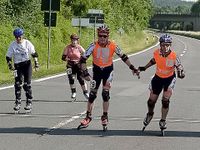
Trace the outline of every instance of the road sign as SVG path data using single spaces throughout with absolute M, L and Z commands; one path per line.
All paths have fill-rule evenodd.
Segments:
M 104 14 L 87 14 L 87 15 L 90 19 L 89 18 L 89 23 L 98 23 L 103 24 L 104 22 Z
M 92 24 L 97 24 L 95 23 L 103 24 L 104 22 L 104 17 L 103 10 L 93 9 L 89 9 L 88 11 L 87 18 L 89 18 L 89 23 Z
M 51 13 L 51 26 L 53 27 L 57 26 L 56 25 L 57 14 L 55 13 Z M 44 12 L 44 24 L 47 28 L 49 25 L 49 12 Z
M 41 10 L 44 11 L 49 11 L 50 3 L 50 1 L 51 1 L 51 11 L 60 11 L 60 0 L 46 0 L 42 0 L 41 3 Z
M 89 18 L 72 18 L 72 26 L 78 26 L 85 27 L 89 26 Z
M 88 12 L 88 14 L 103 14 L 103 10 L 93 9 L 89 9 Z

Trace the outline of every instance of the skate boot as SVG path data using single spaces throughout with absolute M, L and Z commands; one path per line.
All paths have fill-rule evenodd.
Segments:
M 159 121 L 159 124 L 161 131 L 162 136 L 164 136 L 164 131 L 167 127 L 166 124 L 166 120 L 162 119 Z
M 15 114 L 18 114 L 20 110 L 21 106 L 21 101 L 20 100 L 16 100 L 15 103 L 15 105 L 13 109 L 14 109 Z
M 71 97 L 72 101 L 76 101 L 76 92 L 73 92 L 71 95 Z
M 83 128 L 87 128 L 88 127 L 90 122 L 91 122 L 92 118 L 88 116 L 86 116 L 80 123 L 80 124 L 77 129 L 79 130 Z
M 87 101 L 89 99 L 89 95 L 88 91 L 84 91 L 83 93 Z
M 143 123 L 144 125 L 142 130 L 143 132 L 148 124 L 149 124 L 153 117 L 153 114 L 151 114 L 147 113 L 145 118 L 144 119 Z
M 26 112 L 27 113 L 31 113 L 32 107 L 32 102 L 29 100 L 27 100 L 26 105 L 24 108 Z
M 108 120 L 108 116 L 106 115 L 102 115 L 101 118 L 103 129 L 103 131 L 106 131 L 107 129 Z

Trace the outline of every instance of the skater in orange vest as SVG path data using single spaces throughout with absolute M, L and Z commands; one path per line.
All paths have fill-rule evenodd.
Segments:
M 153 117 L 154 113 L 154 108 L 158 98 L 161 92 L 163 91 L 162 99 L 161 118 L 159 122 L 160 129 L 163 131 L 166 127 L 166 118 L 168 113 L 170 100 L 171 95 L 175 85 L 176 80 L 176 76 L 175 69 L 177 70 L 177 74 L 178 78 L 184 78 L 185 76 L 184 70 L 179 58 L 178 58 L 176 54 L 171 48 L 172 40 L 171 36 L 165 34 L 161 36 L 159 40 L 160 44 L 160 48 L 155 50 L 153 54 L 153 58 L 144 66 L 140 66 L 139 69 L 140 71 L 144 71 L 148 68 L 156 64 L 156 72 L 153 78 L 152 79 L 149 87 L 150 91 L 150 96 L 147 102 L 148 109 L 148 113 L 147 113 L 143 123 L 144 124 L 143 131 L 145 128 L 150 122 Z
M 81 125 L 77 128 L 79 129 L 83 127 L 87 127 L 90 122 L 92 119 L 91 114 L 92 116 L 93 105 L 95 100 L 97 96 L 97 92 L 102 81 L 103 86 L 102 89 L 103 109 L 103 113 L 101 117 L 102 125 L 103 125 L 103 129 L 106 130 L 107 128 L 106 126 L 108 122 L 108 114 L 109 104 L 111 83 L 113 79 L 113 57 L 115 53 L 119 56 L 126 65 L 130 68 L 132 73 L 134 74 L 138 74 L 138 70 L 133 66 L 129 60 L 128 56 L 122 52 L 122 51 L 115 42 L 109 40 L 109 30 L 106 26 L 102 26 L 97 29 L 98 37 L 98 41 L 95 42 L 90 45 L 83 56 L 81 58 L 81 65 L 83 70 L 83 76 L 89 80 L 89 75 L 86 68 L 86 60 L 90 57 L 88 56 L 92 55 L 93 60 L 93 71 L 92 84 L 91 88 L 87 105 L 87 111 L 86 118 L 81 121 Z

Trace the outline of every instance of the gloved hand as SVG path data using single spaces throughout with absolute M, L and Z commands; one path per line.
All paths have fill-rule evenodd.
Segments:
M 143 66 L 139 66 L 138 69 L 140 71 L 145 71 L 147 69 Z
M 185 77 L 185 73 L 184 70 L 180 70 L 176 73 L 178 74 L 178 78 L 183 79 Z
M 140 78 L 140 71 L 137 69 L 131 64 L 129 67 L 132 71 L 133 76 L 135 73 L 138 77 L 139 80 Z
M 82 70 L 82 76 L 85 77 L 89 76 L 89 73 L 87 69 L 86 70 Z
M 81 70 L 81 77 L 85 80 L 87 81 L 91 81 L 91 77 L 88 71 L 88 69 L 84 69 L 86 70 Z
M 35 71 L 38 71 L 39 69 L 39 65 L 38 60 L 37 62 L 35 59 L 34 64 Z
M 10 63 L 8 63 L 8 66 L 9 70 L 13 71 L 14 69 L 13 65 Z

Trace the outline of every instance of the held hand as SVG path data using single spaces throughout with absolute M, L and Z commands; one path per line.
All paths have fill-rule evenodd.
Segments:
M 87 69 L 81 71 L 82 73 L 81 72 L 81 77 L 87 81 L 91 81 L 92 80 L 90 75 Z
M 137 70 L 132 70 L 132 74 L 135 75 L 136 74 L 139 80 L 140 78 L 140 72 L 137 68 Z
M 136 74 L 138 77 L 139 80 L 140 78 L 140 74 L 139 76 L 140 73 L 138 69 L 137 69 L 131 64 L 129 67 L 129 69 L 133 70 L 132 71 L 133 76 L 136 72 Z
M 145 71 L 147 69 L 143 66 L 139 66 L 138 69 L 140 71 Z

